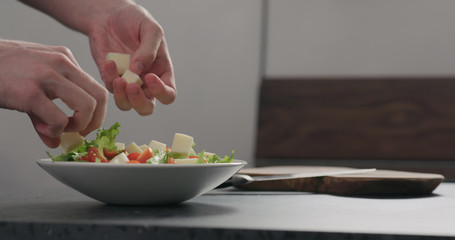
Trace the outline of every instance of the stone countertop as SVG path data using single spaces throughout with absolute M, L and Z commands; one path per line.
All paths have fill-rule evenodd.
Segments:
M 417 197 L 348 197 L 300 192 L 264 192 L 242 191 L 233 189 L 215 190 L 181 204 L 166 206 L 123 206 L 107 205 L 91 199 L 63 185 L 55 189 L 43 191 L 37 190 L 24 192 L 19 190 L 0 191 L 0 239 L 162 239 L 340 239 L 455 239 L 455 231 L 453 219 L 455 215 L 455 183 L 442 183 L 431 196 Z

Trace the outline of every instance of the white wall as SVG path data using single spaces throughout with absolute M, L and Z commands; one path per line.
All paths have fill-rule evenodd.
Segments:
M 306 0 L 270 0 L 268 53 L 266 73 L 268 77 L 278 76 L 359 75 L 453 75 L 455 71 L 455 16 L 452 11 L 455 7 L 455 1 L 447 0 Z
M 250 1 L 215 1 L 203 0 L 191 1 L 143 0 L 137 2 L 146 7 L 163 26 L 176 72 L 178 95 L 176 102 L 167 106 L 159 105 L 154 114 L 148 117 L 141 117 L 132 111 L 126 112 L 118 111 L 111 97 L 105 124 L 106 128 L 117 121 L 123 125 L 118 139 L 127 142 L 133 140 L 139 143 L 148 143 L 151 138 L 171 143 L 174 132 L 182 132 L 195 136 L 197 150 L 204 149 L 222 154 L 228 154 L 235 148 L 237 158 L 248 160 L 252 163 L 254 143 L 257 90 L 259 82 L 260 0 Z M 0 188 L 52 188 L 57 183 L 35 164 L 36 159 L 46 157 L 45 153 L 47 149 L 38 138 L 28 118 L 25 114 L 0 108 L 0 141 L 2 145 L 0 149 Z M 4 1 L 0 10 L 0 38 L 17 39 L 55 45 L 64 45 L 69 47 L 82 67 L 95 78 L 100 79 L 97 69 L 91 57 L 86 37 L 80 34 L 67 29 L 52 19 L 15 1 Z

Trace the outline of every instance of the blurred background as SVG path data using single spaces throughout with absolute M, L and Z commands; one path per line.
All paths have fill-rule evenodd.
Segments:
M 176 131 L 194 136 L 197 148 L 228 155 L 234 148 L 236 158 L 248 161 L 249 166 L 255 166 L 255 154 L 260 86 L 263 79 L 289 78 L 307 76 L 422 76 L 426 75 L 449 76 L 454 75 L 455 49 L 455 16 L 452 11 L 455 7 L 455 2 L 448 0 L 385 0 L 381 1 L 367 0 L 282 0 L 220 1 L 198 0 L 192 1 L 143 0 L 135 2 L 147 8 L 163 27 L 175 69 L 178 94 L 176 101 L 167 107 L 159 103 L 154 114 L 143 118 L 133 111 L 124 112 L 117 109 L 111 96 L 104 127 L 109 127 L 115 122 L 121 123 L 122 127 L 118 140 L 124 142 L 148 143 L 152 138 L 170 144 Z M 27 116 L 19 112 L 0 109 L 0 137 L 2 146 L 0 153 L 0 188 L 52 188 L 59 183 L 38 167 L 34 160 L 46 157 L 45 150 L 57 154 L 60 150 L 47 149 L 37 136 Z M 45 44 L 67 46 L 85 71 L 101 81 L 95 64 L 91 56 L 86 36 L 68 29 L 49 17 L 16 1 L 4 1 L 0 10 L 0 34 L 1 38 L 29 41 Z

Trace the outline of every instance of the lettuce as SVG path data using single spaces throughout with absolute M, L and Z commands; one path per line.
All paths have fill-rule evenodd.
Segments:
M 52 156 L 49 152 L 46 152 L 49 157 L 54 161 L 76 161 L 81 157 L 87 154 L 89 147 L 97 147 L 102 154 L 104 147 L 108 150 L 116 150 L 115 141 L 116 137 L 120 131 L 119 128 L 121 125 L 116 121 L 109 129 L 99 128 L 96 135 L 96 139 L 90 141 L 84 140 L 84 144 L 72 152 L 61 154 L 56 156 Z
M 198 159 L 197 163 L 199 164 L 203 164 L 207 162 L 204 161 L 204 156 L 205 150 L 201 151 L 198 155 Z
M 115 144 L 116 138 L 120 131 L 119 129 L 121 125 L 116 121 L 109 129 L 99 128 L 96 134 L 96 139 L 89 141 L 84 139 L 84 144 L 75 150 L 71 152 L 65 154 L 61 154 L 56 156 L 52 156 L 49 152 L 46 152 L 49 157 L 54 161 L 80 161 L 79 159 L 84 156 L 88 154 L 88 150 L 92 147 L 97 147 L 102 155 L 104 149 L 109 150 L 118 150 Z M 190 156 L 198 156 L 198 161 L 196 162 L 201 164 L 208 163 L 232 163 L 234 155 L 234 149 L 230 156 L 225 156 L 222 158 L 215 154 L 209 156 L 205 156 L 205 150 L 198 153 L 194 150 L 194 143 L 189 155 Z M 154 150 L 156 151 L 153 151 L 154 155 L 151 159 L 147 160 L 147 163 L 152 164 L 159 164 L 168 163 L 169 159 L 172 157 L 176 159 L 188 157 L 180 153 Z M 204 161 L 204 156 L 206 161 L 208 162 Z
M 233 149 L 230 156 L 226 156 L 226 154 L 224 158 L 219 160 L 218 163 L 232 163 L 234 155 L 234 151 Z
M 88 141 L 88 145 L 94 146 L 98 148 L 101 152 L 105 148 L 108 150 L 116 150 L 115 141 L 116 137 L 120 131 L 119 129 L 120 125 L 117 121 L 109 129 L 105 130 L 104 128 L 100 128 L 98 129 L 96 139 L 89 142 Z
M 234 150 L 232 150 L 232 152 L 230 156 L 226 156 L 222 159 L 217 155 L 215 154 L 207 159 L 207 162 L 210 163 L 232 163 L 234 154 Z

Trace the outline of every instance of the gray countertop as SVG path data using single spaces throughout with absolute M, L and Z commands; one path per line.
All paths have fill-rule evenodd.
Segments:
M 44 191 L 3 191 L 0 197 L 0 239 L 153 239 L 317 239 L 455 239 L 455 183 L 443 183 L 435 191 L 433 195 L 424 197 L 360 198 L 298 192 L 246 192 L 233 189 L 215 190 L 181 204 L 169 206 L 142 207 L 134 206 L 116 206 L 100 203 L 64 186 Z

